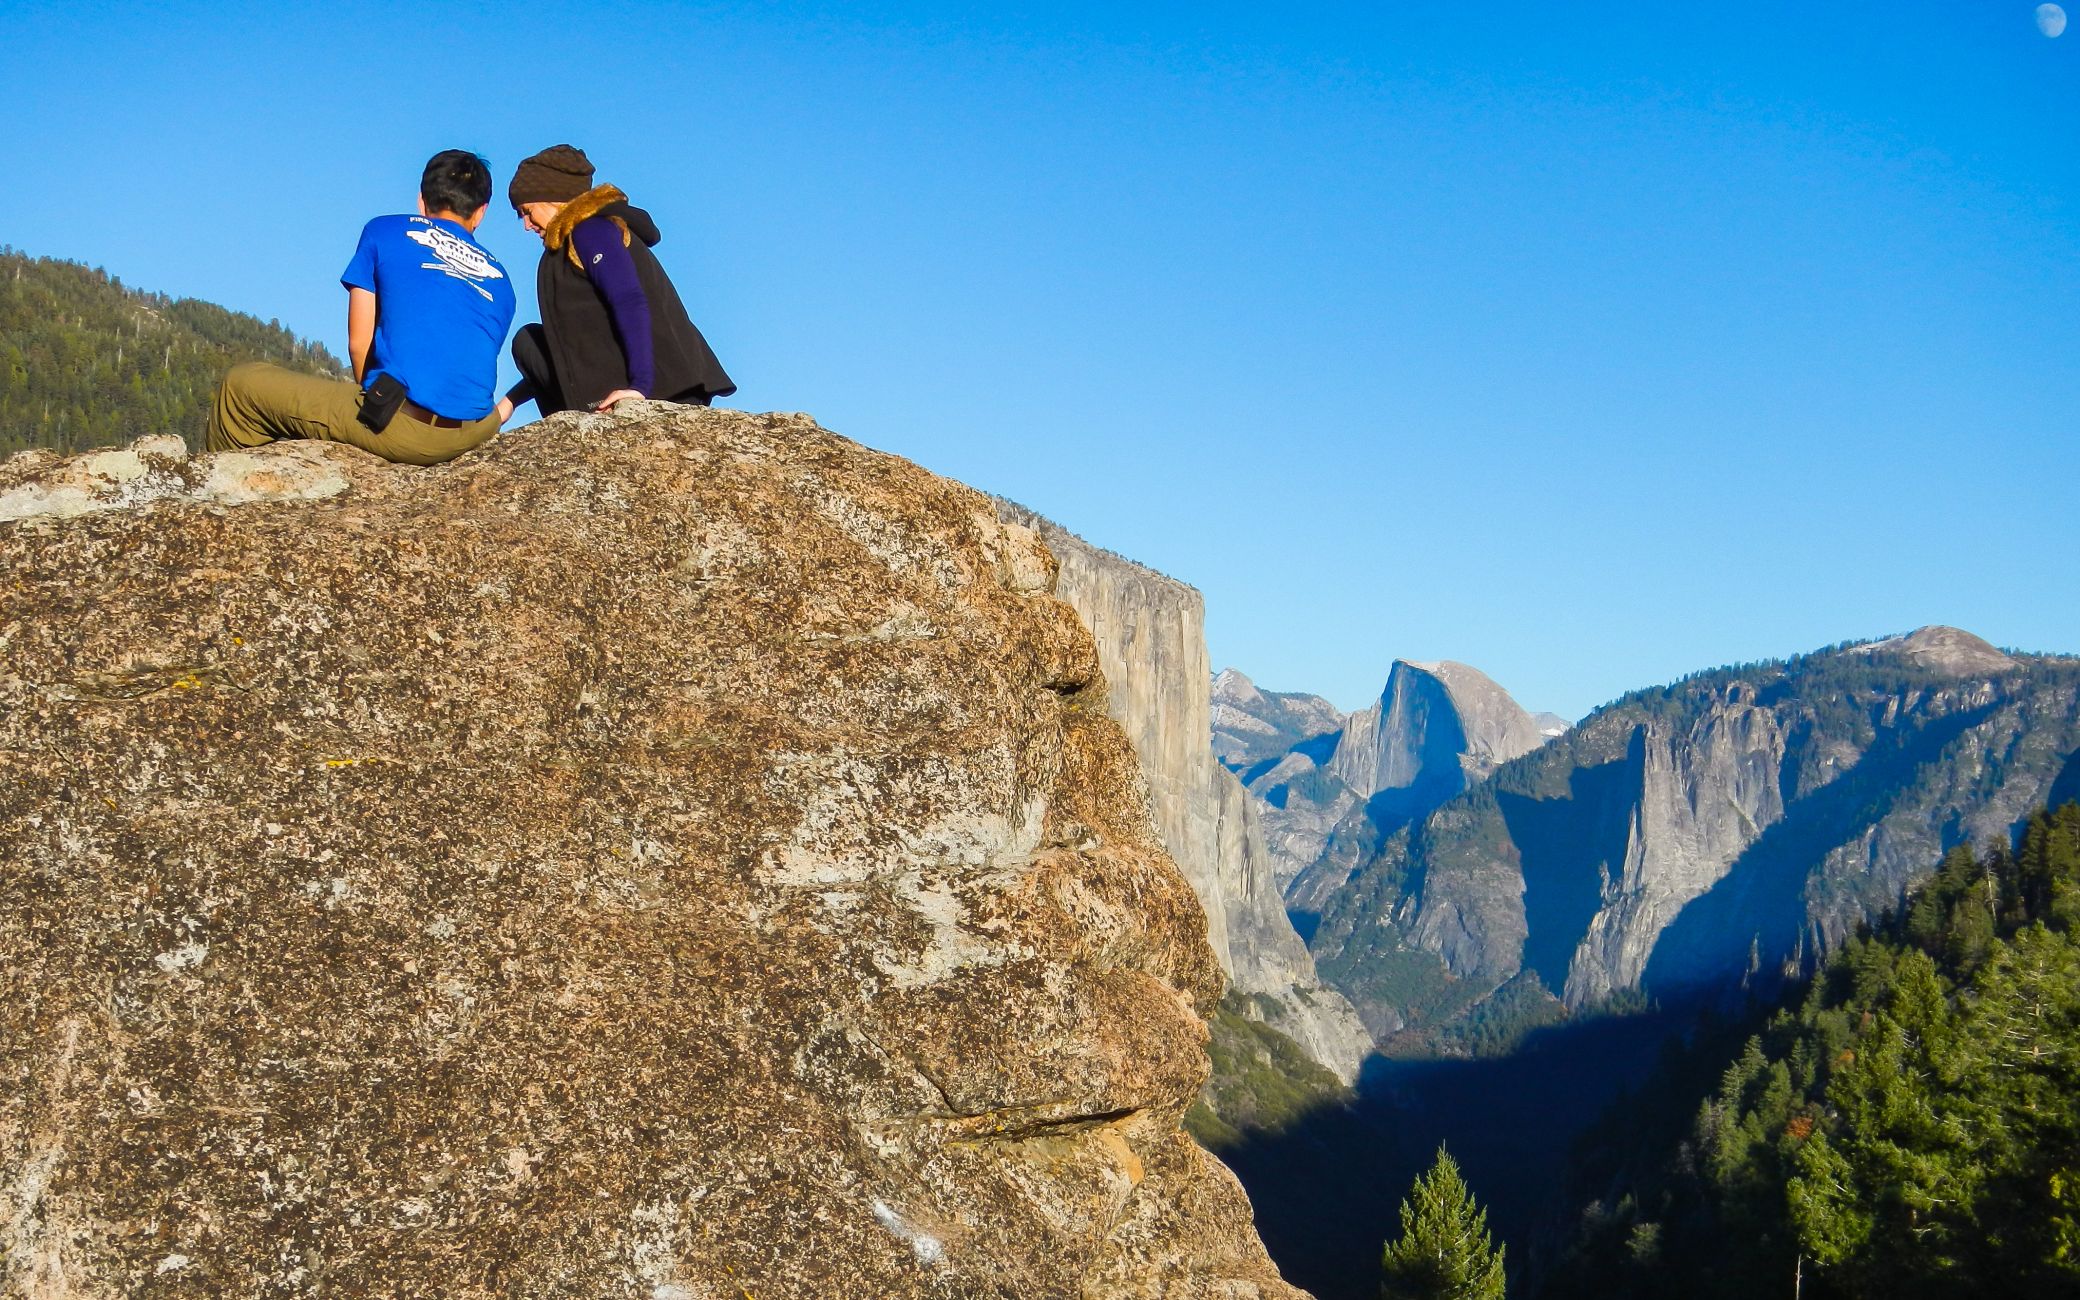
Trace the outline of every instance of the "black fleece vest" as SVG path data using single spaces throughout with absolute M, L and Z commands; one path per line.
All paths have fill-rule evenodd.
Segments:
M 569 406 L 588 410 L 609 392 L 629 386 L 628 366 L 607 303 L 584 272 L 560 249 L 544 249 L 538 270 L 537 288 L 544 333 L 558 386 Z M 724 397 L 737 389 L 698 329 L 694 326 L 663 267 L 642 239 L 633 239 L 628 246 L 651 316 L 656 399 L 673 400 Z M 595 220 L 613 214 L 611 207 Z

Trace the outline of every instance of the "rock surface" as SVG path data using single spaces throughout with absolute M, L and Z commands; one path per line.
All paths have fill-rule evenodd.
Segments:
M 388 466 L 347 447 L 284 446 L 245 458 L 340 490 L 214 493 L 227 460 L 137 451 L 144 470 L 185 484 L 108 510 L 45 509 L 0 530 L 10 580 L 0 610 L 0 997 L 0 1291 L 21 1296 L 554 1295 L 679 1300 L 863 1297 L 1296 1298 L 1266 1260 L 1238 1185 L 1177 1126 L 1206 1072 L 1203 1022 L 1221 987 L 1200 904 L 1155 838 L 1131 745 L 1110 718 L 1092 638 L 1049 590 L 1054 560 L 980 495 L 792 418 L 634 404 L 610 416 L 559 416 L 433 471 Z M 25 500 L 122 490 L 73 462 L 8 486 Z
M 1209 746 L 1211 707 L 1202 597 L 1183 583 L 1092 545 L 1015 503 L 998 503 L 1006 521 L 1036 530 L 1060 562 L 1056 593 L 1082 615 L 1094 634 L 1109 690 L 1109 706 L 1142 757 L 1160 834 L 1206 909 L 1210 941 L 1235 990 L 1251 996 L 1251 1009 L 1347 1082 L 1353 1081 L 1373 1041 L 1345 998 L 1320 983 L 1306 947 L 1287 916 L 1255 808 L 1234 776 L 1217 763 Z

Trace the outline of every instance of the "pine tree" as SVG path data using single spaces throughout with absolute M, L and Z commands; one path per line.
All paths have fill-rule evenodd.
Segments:
M 1382 1259 L 1382 1300 L 1502 1300 L 1505 1294 L 1503 1249 L 1493 1244 L 1486 1225 L 1486 1215 L 1464 1183 L 1458 1165 L 1441 1145 L 1434 1166 L 1417 1180 L 1400 1206 L 1401 1236 L 1386 1245 Z

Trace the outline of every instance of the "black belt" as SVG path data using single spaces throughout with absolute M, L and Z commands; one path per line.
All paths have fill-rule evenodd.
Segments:
M 401 412 L 421 422 L 437 428 L 448 429 L 459 429 L 476 422 L 456 419 L 439 415 L 407 398 L 400 403 Z

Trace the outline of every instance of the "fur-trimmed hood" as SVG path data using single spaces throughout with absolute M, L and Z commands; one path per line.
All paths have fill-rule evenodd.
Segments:
M 610 221 L 620 230 L 623 247 L 629 247 L 634 239 L 641 239 L 644 245 L 654 247 L 662 236 L 648 213 L 629 204 L 625 194 L 614 185 L 600 185 L 565 203 L 544 229 L 543 236 L 546 249 L 564 252 L 573 267 L 583 268 L 571 237 L 577 226 L 594 217 L 602 217 Z

